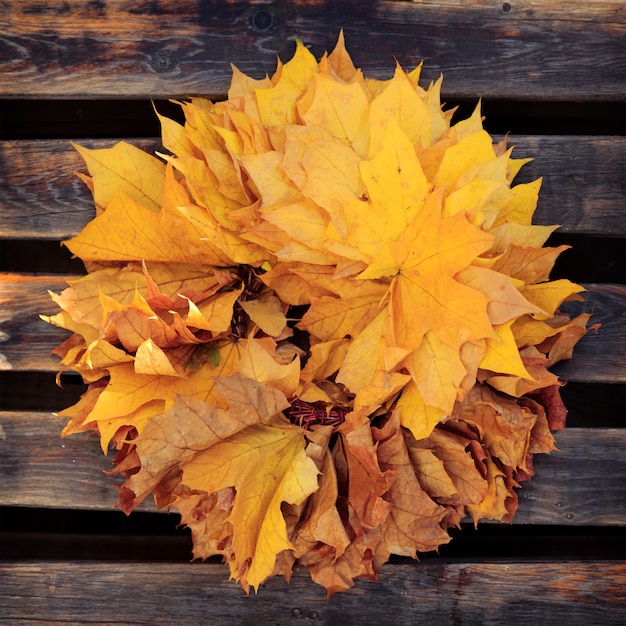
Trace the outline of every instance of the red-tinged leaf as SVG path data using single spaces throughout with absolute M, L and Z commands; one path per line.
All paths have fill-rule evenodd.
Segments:
M 379 527 L 387 518 L 391 507 L 382 496 L 388 491 L 391 481 L 395 479 L 396 474 L 392 471 L 384 471 L 380 468 L 369 424 L 367 421 L 350 420 L 345 422 L 340 429 L 341 437 L 341 452 L 345 460 L 345 470 L 347 474 L 343 478 L 346 483 L 346 494 L 348 505 L 357 517 L 359 525 L 365 530 L 369 530 Z
M 446 508 L 435 503 L 422 488 L 416 476 L 405 442 L 397 415 L 393 414 L 381 430 L 373 429 L 374 440 L 378 443 L 377 454 L 381 469 L 396 475 L 384 497 L 391 507 L 388 517 L 383 524 L 383 542 L 390 553 L 406 556 L 415 557 L 417 551 L 424 552 L 438 549 L 440 545 L 447 543 L 451 539 L 441 524 L 448 513 Z

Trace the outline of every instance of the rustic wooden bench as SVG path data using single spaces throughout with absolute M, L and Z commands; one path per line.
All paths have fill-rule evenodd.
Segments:
M 10 0 L 0 3 L 0 233 L 2 252 L 0 283 L 0 509 L 2 528 L 0 575 L 0 622 L 63 624 L 283 624 L 313 621 L 329 624 L 516 624 L 551 623 L 620 624 L 625 623 L 625 394 L 626 302 L 624 244 L 626 234 L 624 104 L 626 89 L 626 8 L 621 1 L 480 0 L 243 2 Z M 176 528 L 176 516 L 160 514 L 147 505 L 127 518 L 114 508 L 117 495 L 112 479 L 101 474 L 109 465 L 92 436 L 59 437 L 64 421 L 51 413 L 72 403 L 83 389 L 72 377 L 63 377 L 64 390 L 53 386 L 58 361 L 49 352 L 66 335 L 39 320 L 38 314 L 56 312 L 46 290 L 61 291 L 69 274 L 82 271 L 57 242 L 78 232 L 94 213 L 90 194 L 73 173 L 83 167 L 69 140 L 99 148 L 123 137 L 146 149 L 158 148 L 158 132 L 150 102 L 201 94 L 216 99 L 226 93 L 232 63 L 255 77 L 274 70 L 276 55 L 289 59 L 297 36 L 318 56 L 333 45 L 342 26 L 354 61 L 371 77 L 389 77 L 395 57 L 408 68 L 423 60 L 425 82 L 444 72 L 443 99 L 468 114 L 481 96 L 488 130 L 496 135 L 508 132 L 517 155 L 536 159 L 524 168 L 520 181 L 545 177 L 536 222 L 563 224 L 551 243 L 574 245 L 554 271 L 587 286 L 586 302 L 575 306 L 603 326 L 580 341 L 574 358 L 556 371 L 568 384 L 562 393 L 570 411 L 569 427 L 556 435 L 559 452 L 536 459 L 536 477 L 520 491 L 520 509 L 512 524 L 465 525 L 439 555 L 426 555 L 418 562 L 397 558 L 384 567 L 377 583 L 359 581 L 354 589 L 326 600 L 323 588 L 313 585 L 306 572 L 296 572 L 289 587 L 281 578 L 268 581 L 257 595 L 245 596 L 218 562 L 190 563 L 191 545 L 186 533 Z

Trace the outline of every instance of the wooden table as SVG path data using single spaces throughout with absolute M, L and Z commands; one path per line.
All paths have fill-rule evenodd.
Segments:
M 624 238 L 626 234 L 624 104 L 626 89 L 626 5 L 620 1 L 567 2 L 543 0 L 489 0 L 226 2 L 9 0 L 0 4 L 0 271 L 0 509 L 2 517 L 0 616 L 1 624 L 292 624 L 308 623 L 339 624 L 623 624 L 625 620 L 625 368 L 626 328 Z M 70 377 L 63 377 L 64 391 L 53 387 L 57 361 L 49 352 L 65 335 L 40 321 L 38 314 L 56 312 L 46 290 L 61 291 L 68 276 L 82 269 L 57 242 L 78 232 L 94 213 L 90 194 L 72 172 L 83 167 L 69 140 L 92 147 L 109 146 L 122 137 L 145 149 L 158 148 L 158 128 L 149 101 L 173 111 L 166 100 L 200 94 L 217 100 L 227 91 L 231 62 L 255 77 L 274 70 L 277 55 L 288 61 L 297 36 L 318 56 L 332 47 L 342 26 L 353 58 L 369 77 L 390 77 L 395 57 L 408 68 L 424 59 L 423 82 L 444 74 L 443 100 L 468 114 L 481 96 L 488 130 L 497 138 L 508 131 L 518 157 L 533 156 L 518 182 L 545 177 L 535 221 L 563 226 L 550 243 L 574 245 L 554 271 L 588 287 L 587 301 L 579 309 L 594 313 L 591 322 L 603 325 L 580 342 L 573 361 L 562 364 L 556 373 L 569 382 L 562 393 L 570 410 L 570 428 L 557 434 L 558 453 L 536 459 L 536 477 L 520 491 L 520 509 L 512 525 L 484 524 L 477 530 L 465 526 L 439 555 L 426 555 L 418 562 L 397 558 L 384 567 L 378 583 L 358 582 L 354 589 L 327 599 L 305 572 L 296 572 L 290 586 L 281 579 L 268 580 L 257 595 L 246 597 L 217 562 L 191 563 L 188 534 L 176 529 L 176 516 L 157 513 L 147 506 L 127 519 L 114 508 L 116 488 L 100 471 L 111 466 L 91 436 L 58 437 L 64 421 L 50 412 L 71 404 L 83 389 Z

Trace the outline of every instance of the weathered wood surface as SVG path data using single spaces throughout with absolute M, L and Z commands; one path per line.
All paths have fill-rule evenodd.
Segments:
M 76 234 L 96 215 L 92 195 L 75 173 L 79 171 L 86 172 L 84 162 L 69 140 L 47 140 L 41 141 L 18 140 L 0 142 L 0 238 L 63 240 Z M 158 140 L 133 139 L 127 141 L 140 148 L 153 153 L 161 147 Z M 89 148 L 108 148 L 113 146 L 117 140 L 100 140 L 80 140 L 76 143 Z
M 9 625 L 40 623 L 70 625 L 123 623 L 127 625 L 178 624 L 297 625 L 304 623 L 378 626 L 382 624 L 409 625 L 416 623 L 506 625 L 549 624 L 585 624 L 622 625 L 626 619 L 625 597 L 626 565 L 615 562 L 564 562 L 542 563 L 509 562 L 464 564 L 434 562 L 384 565 L 377 584 L 359 580 L 353 589 L 325 600 L 323 588 L 311 584 L 307 572 L 295 572 L 289 585 L 282 579 L 272 579 L 262 586 L 257 594 L 246 596 L 235 583 L 227 581 L 227 566 L 214 563 L 172 564 L 85 562 L 54 562 L 8 562 L 0 565 L 0 603 L 3 608 L 3 623 Z
M 424 76 L 429 81 L 444 73 L 444 95 L 451 97 L 477 97 L 558 100 L 621 100 L 626 89 L 626 58 L 624 54 L 625 6 L 618 0 L 592 0 L 582 3 L 545 0 L 473 0 L 468 2 L 424 0 L 419 2 L 300 0 L 285 2 L 134 0 L 107 2 L 86 0 L 41 2 L 8 0 L 0 4 L 0 94 L 9 97 L 180 97 L 199 94 L 224 94 L 229 84 L 231 61 L 243 71 L 257 77 L 274 72 L 277 54 L 284 60 L 291 58 L 294 38 L 301 38 L 317 56 L 332 48 L 342 27 L 355 62 L 371 77 L 390 77 L 395 57 L 406 67 L 425 60 Z
M 115 483 L 121 480 L 104 475 L 102 471 L 112 469 L 112 456 L 104 457 L 95 436 L 84 434 L 61 438 L 60 433 L 67 419 L 43 412 L 0 412 L 0 424 L 5 435 L 0 441 L 0 505 L 42 507 L 91 510 L 114 510 L 117 497 Z M 513 524 L 538 524 L 580 526 L 613 526 L 626 524 L 626 493 L 625 489 L 626 463 L 622 452 L 626 447 L 626 429 L 567 429 L 556 434 L 558 452 L 535 456 L 536 476 L 519 490 L 520 506 Z M 143 504 L 140 510 L 155 511 L 154 505 L 151 499 Z
M 0 98 L 184 98 L 192 95 L 223 96 L 229 86 L 231 61 L 256 78 L 275 69 L 276 55 L 289 60 L 297 36 L 318 56 L 333 46 L 342 26 L 354 61 L 371 77 L 391 77 L 395 57 L 408 68 L 424 59 L 423 82 L 444 74 L 443 100 L 497 100 L 556 103 L 620 103 L 626 92 L 626 5 L 620 0 L 595 0 L 573 3 L 562 0 L 435 0 L 358 2 L 325 0 L 197 2 L 193 0 L 49 0 L 9 0 L 0 3 Z M 400 558 L 384 566 L 378 584 L 358 581 L 354 589 L 326 601 L 323 589 L 311 583 L 307 571 L 296 572 L 289 587 L 280 578 L 267 581 L 258 594 L 246 597 L 228 577 L 227 566 L 210 563 L 125 562 L 122 549 L 106 561 L 65 561 L 39 562 L 25 559 L 0 563 L 0 623 L 5 624 L 259 624 L 464 624 L 626 624 L 626 564 L 610 561 L 540 560 L 503 561 L 487 555 L 452 562 L 431 556 L 416 564 Z M 554 538 L 570 532 L 616 533 L 626 525 L 626 429 L 579 428 L 556 433 L 559 452 L 535 457 L 536 476 L 519 491 L 520 507 L 510 530 L 519 538 L 547 532 Z M 0 412 L 0 507 L 71 509 L 102 517 L 116 505 L 116 480 L 100 472 L 111 467 L 111 457 L 102 456 L 97 438 L 86 434 L 60 439 L 64 419 L 44 412 Z M 536 158 L 521 172 L 518 182 L 545 177 L 535 222 L 563 224 L 562 233 L 626 236 L 624 137 L 516 136 L 510 127 L 515 156 Z M 75 235 L 94 214 L 90 194 L 72 171 L 85 169 L 68 141 L 16 141 L 0 142 L 0 239 L 56 241 Z M 59 361 L 48 352 L 67 335 L 39 320 L 37 314 L 57 311 L 46 290 L 62 291 L 66 276 L 0 275 L 0 369 L 42 372 L 31 376 L 52 378 Z M 562 378 L 577 381 L 625 383 L 626 303 L 624 286 L 593 284 L 585 305 L 569 305 L 592 313 L 601 330 L 582 339 L 572 360 L 555 368 Z M 147 150 L 158 148 L 158 139 L 130 140 Z M 115 140 L 80 140 L 94 147 L 111 146 Z M 610 403 L 590 391 L 586 398 L 606 407 Z M 624 558 L 617 549 L 615 555 L 591 555 L 591 559 Z M 585 548 L 575 547 L 576 558 L 586 558 Z M 140 510 L 154 511 L 151 501 Z
M 51 299 L 47 291 L 61 292 L 67 285 L 68 276 L 54 275 L 40 275 L 0 274 L 0 370 L 10 370 L 57 371 L 59 364 L 59 358 L 51 354 L 51 350 L 62 341 L 69 336 L 67 332 L 51 326 L 39 318 L 39 314 L 53 314 L 59 311 L 58 307 Z
M 68 332 L 41 321 L 39 314 L 55 314 L 58 309 L 48 294 L 48 290 L 60 293 L 66 286 L 68 276 L 54 275 L 44 275 L 0 274 L 0 334 L 0 370 L 58 371 L 59 359 L 50 351 L 69 336 Z M 567 307 L 577 314 L 584 311 L 594 314 L 590 322 L 603 324 L 598 332 L 590 331 L 575 347 L 575 360 L 555 365 L 555 370 L 563 379 L 575 382 L 626 382 L 626 288 L 619 285 L 588 284 L 584 303 L 568 303 Z
M 68 140 L 22 141 L 0 141 L 0 237 L 19 239 L 39 239 L 62 240 L 77 234 L 95 215 L 93 198 L 85 185 L 74 172 L 86 171 L 83 160 Z M 152 152 L 160 148 L 159 140 L 132 139 L 127 141 L 144 150 Z M 81 145 L 91 148 L 110 148 L 118 140 L 80 140 Z
M 573 359 L 555 364 L 553 370 L 563 380 L 582 382 L 626 382 L 626 287 L 622 285 L 598 284 L 588 284 L 588 293 L 582 294 L 586 300 L 566 303 L 562 307 L 573 317 L 584 312 L 591 314 L 590 324 L 602 324 L 597 331 L 590 330 L 575 347 Z
M 512 134 L 508 143 L 514 146 L 514 156 L 521 158 L 531 157 L 535 159 L 523 168 L 516 182 L 525 182 L 542 176 L 543 182 L 534 222 L 540 224 L 561 224 L 560 233 L 626 235 L 626 180 L 624 176 L 623 155 L 626 151 L 626 137 L 564 136 L 516 136 Z M 0 141 L 0 237 L 24 239 L 63 239 L 76 235 L 95 214 L 91 194 L 73 172 L 85 170 L 82 160 L 69 141 L 61 140 L 37 141 L 17 141 Z M 136 139 L 129 142 L 151 153 L 161 148 L 158 140 Z M 93 148 L 111 147 L 116 140 L 84 140 L 77 143 Z

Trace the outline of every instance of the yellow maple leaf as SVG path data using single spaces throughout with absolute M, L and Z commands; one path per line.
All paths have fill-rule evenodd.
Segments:
M 425 148 L 431 146 L 431 129 L 432 123 L 428 105 L 420 95 L 421 88 L 417 87 L 416 82 L 397 64 L 393 78 L 385 86 L 381 93 L 372 100 L 369 113 L 370 121 L 370 145 L 369 154 L 374 155 L 385 141 L 385 136 L 389 127 L 398 126 L 407 137 L 412 145 L 420 145 Z
M 478 365 L 482 368 L 495 372 L 514 375 L 532 379 L 524 366 L 511 329 L 512 321 L 506 323 L 494 326 L 496 337 L 487 339 L 486 346 L 486 351 L 482 359 Z
M 286 423 L 252 425 L 251 426 L 195 456 L 191 462 L 182 464 L 183 482 L 190 487 L 211 493 L 230 486 L 235 488 L 236 494 L 229 520 L 233 527 L 231 574 L 246 590 L 250 584 L 256 589 L 274 570 L 276 554 L 293 547 L 286 533 L 286 525 L 281 510 L 281 503 L 299 504 L 318 488 L 318 469 L 305 452 L 305 444 L 301 429 Z
M 215 391 L 228 405 L 226 409 L 192 396 L 178 395 L 172 407 L 151 419 L 135 440 L 136 449 L 142 460 L 141 469 L 127 480 L 124 487 L 133 492 L 133 505 L 124 507 L 127 511 L 140 503 L 170 471 L 182 462 L 187 462 L 196 455 L 252 425 L 267 421 L 289 405 L 282 393 L 268 385 L 261 384 L 236 373 L 214 379 Z
M 586 290 L 581 286 L 576 284 L 566 279 L 560 279 L 554 281 L 529 285 L 524 286 L 521 290 L 522 294 L 531 302 L 541 308 L 546 313 L 542 315 L 534 314 L 536 318 L 548 319 L 555 315 L 557 309 L 564 301 L 577 298 L 581 298 L 576 295 Z
M 255 90 L 260 118 L 265 127 L 284 126 L 295 122 L 296 116 L 296 100 L 311 81 L 312 77 L 318 70 L 318 64 L 314 57 L 306 47 L 300 43 L 297 47 L 293 58 L 281 68 L 275 84 L 269 88 L 259 88 Z
M 200 263 L 218 265 L 230 265 L 233 261 L 224 253 L 202 239 L 205 233 L 194 226 L 181 212 L 159 211 L 148 209 L 128 195 L 122 189 L 118 189 L 105 211 L 86 226 L 80 234 L 64 243 L 72 252 L 86 261 L 140 261 L 194 263 Z M 185 234 L 185 244 L 181 245 L 180 233 Z
M 114 434 L 122 426 L 133 426 L 140 433 L 151 418 L 168 410 L 174 403 L 177 394 L 185 395 L 221 406 L 225 402 L 215 390 L 215 378 L 233 375 L 239 363 L 241 346 L 233 343 L 224 343 L 219 347 L 218 360 L 211 359 L 201 360 L 195 368 L 181 371 L 189 362 L 192 355 L 184 346 L 177 356 L 176 351 L 168 351 L 166 355 L 176 375 L 161 370 L 137 371 L 134 358 L 129 362 L 121 360 L 106 367 L 108 378 L 104 387 L 98 389 L 98 394 L 87 413 L 83 411 L 81 402 L 65 410 L 64 414 L 73 417 L 80 415 L 82 419 L 81 425 L 93 424 L 100 434 L 101 446 L 105 453 Z
M 540 308 L 527 300 L 516 287 L 510 276 L 485 268 L 470 266 L 456 274 L 456 279 L 466 285 L 484 294 L 488 298 L 487 311 L 490 322 L 494 325 L 502 324 L 511 320 L 527 314 L 546 314 Z
M 127 142 L 120 142 L 111 148 L 97 149 L 89 149 L 75 144 L 75 147 L 84 159 L 91 177 L 89 183 L 93 190 L 95 204 L 101 210 L 106 209 L 120 189 L 133 200 L 150 210 L 156 211 L 160 209 L 164 184 L 164 177 L 165 167 L 163 162 Z
M 398 260 L 402 259 L 399 272 L 393 284 L 390 300 L 391 322 L 390 332 L 394 345 L 415 349 L 427 331 L 432 331 L 445 343 L 458 350 L 464 342 L 493 335 L 487 313 L 488 299 L 481 293 L 467 287 L 455 279 L 456 273 L 467 267 L 489 245 L 490 237 L 474 227 L 461 215 L 443 219 L 434 211 L 429 211 L 423 218 L 413 237 L 405 235 L 398 248 Z M 401 323 L 409 310 L 420 311 L 410 325 Z
M 285 328 L 287 321 L 283 310 L 283 306 L 280 300 L 272 294 L 266 293 L 255 299 L 240 301 L 240 305 L 246 312 L 254 323 L 257 324 L 262 331 L 273 337 L 278 337 Z
M 428 405 L 422 396 L 416 383 L 411 380 L 406 384 L 401 395 L 396 404 L 396 411 L 403 426 L 409 430 L 417 440 L 427 438 L 432 432 L 435 427 L 446 415 L 447 410 Z
M 403 362 L 420 392 L 422 398 L 426 405 L 440 409 L 443 413 L 447 414 L 451 411 L 459 392 L 460 384 L 466 373 L 466 368 L 461 359 L 459 351 L 444 343 L 435 333 L 428 331 L 417 349 L 408 356 Z
M 349 143 L 356 154 L 362 156 L 366 156 L 369 137 L 367 119 L 369 108 L 368 98 L 360 82 L 344 83 L 339 82 L 332 77 L 317 72 L 314 76 L 311 87 L 297 105 L 298 113 L 307 126 L 324 128 L 335 138 Z

